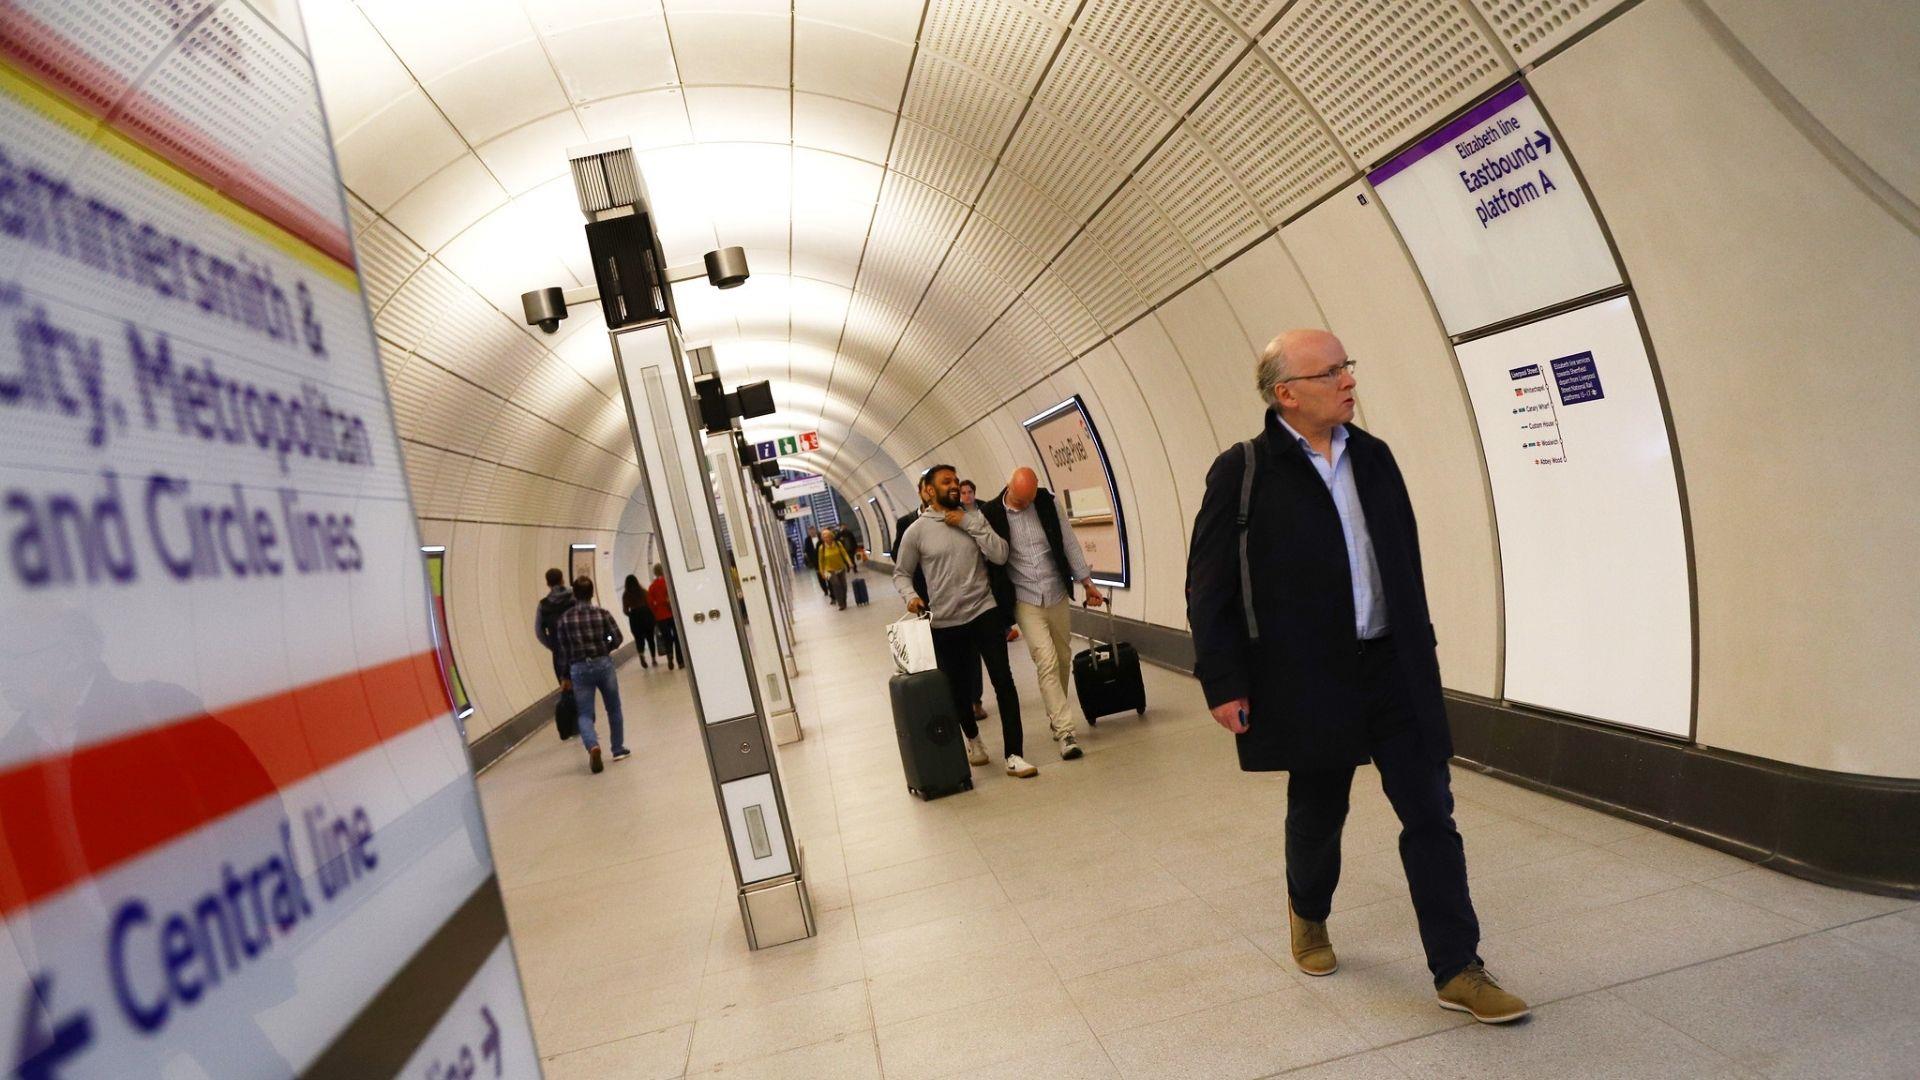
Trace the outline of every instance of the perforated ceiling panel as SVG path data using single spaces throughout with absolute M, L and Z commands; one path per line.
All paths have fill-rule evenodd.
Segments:
M 1278 225 L 1351 177 L 1351 169 L 1321 124 L 1273 70 L 1264 56 L 1247 55 L 1191 115 L 1190 123 L 1208 139 L 1271 225 Z
M 1201 145 L 1183 130 L 1176 130 L 1160 149 L 1141 167 L 1135 181 L 1170 218 L 1174 227 L 1183 234 L 1204 263 L 1211 267 L 1264 232 L 1264 224 L 1235 185 Z
M 1057 118 L 1071 118 L 1071 127 L 1123 171 L 1130 169 L 1174 122 L 1173 116 L 1100 55 L 1070 38 L 1035 98 L 1036 105 L 1044 108 Z
M 1094 346 L 1102 336 L 1099 325 L 1082 301 L 1069 289 L 1055 270 L 1049 268 L 1036 279 L 1026 293 L 1025 297 L 1069 350 L 1076 354 Z
M 956 63 L 924 50 L 916 63 L 903 106 L 903 116 L 943 132 L 986 154 L 998 154 L 1026 98 L 1014 93 Z
M 1125 174 L 1096 148 L 1043 108 L 1036 105 L 1028 111 L 1001 161 L 1002 170 L 1010 169 L 1053 202 L 1077 222 L 1084 221 L 1106 195 L 1123 180 Z M 1003 217 L 1002 225 L 1014 224 Z
M 1627 1 L 1623 0 L 1473 0 L 1519 64 L 1526 64 L 1558 45 Z
M 1146 304 L 1135 291 L 1127 276 L 1090 233 L 1081 233 L 1052 264 L 1060 279 L 1081 301 L 1090 313 L 1106 331 L 1113 332 L 1145 308 Z
M 1006 88 L 1024 93 L 1031 89 L 1058 40 L 1061 28 L 1020 4 L 1003 0 L 933 0 L 928 7 L 920 47 L 958 61 Z
M 1134 77 L 1176 114 L 1186 111 L 1198 94 L 1220 74 L 1248 40 L 1197 0 L 1090 0 L 1076 24 L 1076 34 Z
M 1231 19 L 1251 34 L 1256 34 L 1288 4 L 1290 0 L 1214 0 L 1218 7 Z
M 903 119 L 898 126 L 889 166 L 931 186 L 960 202 L 970 204 L 977 195 L 993 162 L 990 158 L 965 144 L 910 120 Z
M 1141 296 L 1157 302 L 1192 280 L 1202 269 L 1179 233 L 1135 183 L 1128 183 L 1088 226 L 1088 230 L 1118 262 Z
M 1490 87 L 1508 72 L 1496 45 L 1482 33 L 1461 0 L 1304 0 L 1285 14 L 1262 43 L 1332 127 L 1352 155 L 1365 166 L 1383 160 L 1422 129 Z

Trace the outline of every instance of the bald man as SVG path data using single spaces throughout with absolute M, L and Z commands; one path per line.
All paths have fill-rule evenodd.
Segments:
M 1497 1024 L 1527 1015 L 1526 1003 L 1497 985 L 1478 957 L 1479 929 L 1468 886 L 1463 842 L 1452 819 L 1449 761 L 1452 752 L 1413 510 L 1402 475 L 1387 444 L 1356 427 L 1354 363 L 1337 337 L 1323 330 L 1293 330 L 1274 339 L 1259 356 L 1255 380 L 1266 411 L 1263 434 L 1220 455 L 1210 469 L 1189 552 L 1188 595 L 1198 677 L 1215 720 L 1234 734 L 1243 771 L 1288 771 L 1285 853 L 1291 947 L 1298 966 L 1309 975 L 1330 976 L 1338 967 L 1327 924 L 1340 868 L 1340 842 L 1354 769 L 1371 759 L 1402 826 L 1398 847 L 1439 1005 Z M 1250 488 L 1242 488 L 1251 451 L 1254 471 Z
M 1015 470 L 999 496 L 979 505 L 983 516 L 1010 547 L 1005 570 L 1014 590 L 1014 618 L 1036 669 L 1052 735 L 1063 761 L 1083 757 L 1075 735 L 1075 721 L 1067 693 L 1071 654 L 1070 612 L 1073 583 L 1081 582 L 1090 607 L 1105 602 L 1070 526 L 1063 525 L 1052 493 L 1041 488 L 1034 470 L 1024 467 Z

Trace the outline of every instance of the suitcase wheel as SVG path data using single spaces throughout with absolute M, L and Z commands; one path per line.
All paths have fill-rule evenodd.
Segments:
M 1088 716 L 1087 720 L 1090 727 L 1094 727 L 1097 726 L 1098 720 L 1096 717 Z
M 1136 711 L 1137 715 L 1141 715 L 1143 716 L 1146 711 L 1146 709 L 1144 705 L 1137 708 Z
M 966 791 L 970 791 L 974 789 L 974 785 L 972 780 L 969 778 L 962 782 L 960 790 Z

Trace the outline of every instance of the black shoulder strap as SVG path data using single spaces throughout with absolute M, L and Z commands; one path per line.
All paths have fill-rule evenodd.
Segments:
M 1252 439 L 1240 442 L 1244 463 L 1236 521 L 1238 535 L 1242 604 L 1249 640 L 1258 641 L 1259 635 L 1253 597 L 1248 549 L 1249 545 L 1248 533 L 1249 514 L 1257 461 L 1256 449 Z

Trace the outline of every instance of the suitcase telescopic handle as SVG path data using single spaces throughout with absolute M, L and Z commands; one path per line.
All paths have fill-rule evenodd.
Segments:
M 1116 618 L 1112 597 L 1108 596 L 1104 598 L 1103 605 L 1106 608 L 1109 620 L 1109 637 L 1105 644 L 1113 645 L 1117 643 Z M 1083 599 L 1082 604 L 1084 609 L 1091 610 L 1092 606 L 1089 602 Z

